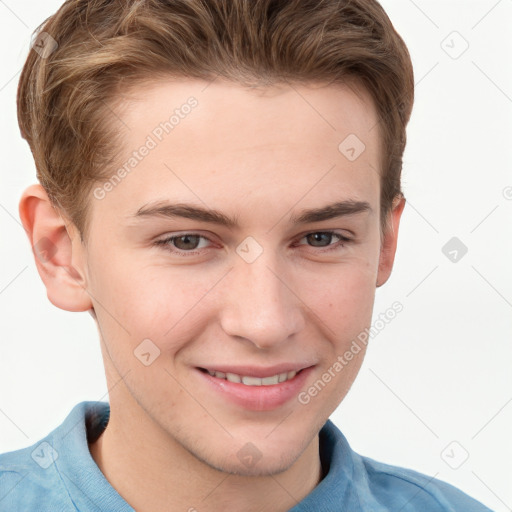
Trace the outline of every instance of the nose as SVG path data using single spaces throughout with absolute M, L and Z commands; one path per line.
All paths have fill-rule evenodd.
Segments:
M 220 314 L 222 327 L 225 333 L 233 337 L 244 338 L 260 349 L 269 349 L 284 343 L 303 329 L 305 323 L 303 313 L 304 305 L 294 290 L 294 278 L 283 267 L 284 262 L 278 263 L 276 258 L 268 255 L 270 251 L 265 251 L 256 261 L 249 263 L 240 258 L 226 277 L 222 291 L 222 304 Z

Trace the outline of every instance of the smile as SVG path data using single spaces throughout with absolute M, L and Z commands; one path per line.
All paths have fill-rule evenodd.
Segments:
M 201 369 L 206 372 L 211 376 L 234 383 L 240 383 L 249 386 L 270 386 L 285 382 L 294 378 L 300 372 L 294 371 L 285 372 L 262 378 L 253 376 L 241 375 L 229 372 L 224 372 Z
M 305 386 L 316 366 L 303 362 L 277 364 L 271 367 L 261 367 L 249 365 L 245 366 L 239 365 L 235 366 L 220 364 L 209 368 L 201 367 L 196 367 L 196 373 L 200 378 L 199 382 L 212 392 L 215 397 L 220 397 L 222 401 L 227 401 L 238 408 L 260 412 L 274 410 L 294 400 Z

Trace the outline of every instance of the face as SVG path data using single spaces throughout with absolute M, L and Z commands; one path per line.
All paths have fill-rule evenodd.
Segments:
M 143 423 L 210 466 L 227 472 L 249 475 L 270 474 L 285 470 L 298 459 L 348 391 L 360 367 L 365 346 L 340 370 L 336 364 L 361 332 L 370 325 L 381 252 L 379 208 L 379 142 L 375 109 L 364 91 L 343 86 L 284 86 L 253 90 L 218 80 L 210 84 L 198 81 L 166 81 L 139 88 L 117 108 L 122 145 L 116 170 L 109 181 L 98 183 L 91 201 L 90 232 L 82 254 L 88 289 L 100 329 L 109 388 L 117 384 L 110 397 L 112 412 L 133 428 Z M 245 463 L 247 455 L 258 460 L 257 464 Z

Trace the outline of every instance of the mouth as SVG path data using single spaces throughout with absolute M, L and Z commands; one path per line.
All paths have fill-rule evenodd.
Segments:
M 294 365 L 288 363 L 265 368 L 251 366 L 219 366 L 207 368 L 201 367 L 195 367 L 196 375 L 200 377 L 198 385 L 205 388 L 207 393 L 213 393 L 212 399 L 226 401 L 230 404 L 242 409 L 262 412 L 275 410 L 283 406 L 292 404 L 305 385 L 310 381 L 316 366 Z
M 199 368 L 200 371 L 218 379 L 225 380 L 234 383 L 242 384 L 248 386 L 270 386 L 275 385 L 292 380 L 293 379 L 305 369 L 285 371 L 264 377 L 260 377 L 253 375 L 247 375 L 231 372 L 225 372 L 203 368 Z

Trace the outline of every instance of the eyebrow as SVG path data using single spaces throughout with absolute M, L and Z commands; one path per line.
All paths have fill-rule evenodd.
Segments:
M 172 218 L 178 217 L 190 219 L 197 221 L 220 225 L 231 229 L 236 228 L 240 228 L 236 217 L 231 217 L 219 211 L 189 204 L 183 203 L 170 203 L 166 201 L 158 201 L 153 203 L 149 203 L 139 208 L 133 217 L 138 219 L 143 218 L 159 217 Z M 369 203 L 365 201 L 348 200 L 344 200 L 329 204 L 323 207 L 303 210 L 297 215 L 294 215 L 289 218 L 289 222 L 294 225 L 306 224 L 310 223 L 323 221 L 373 211 Z

